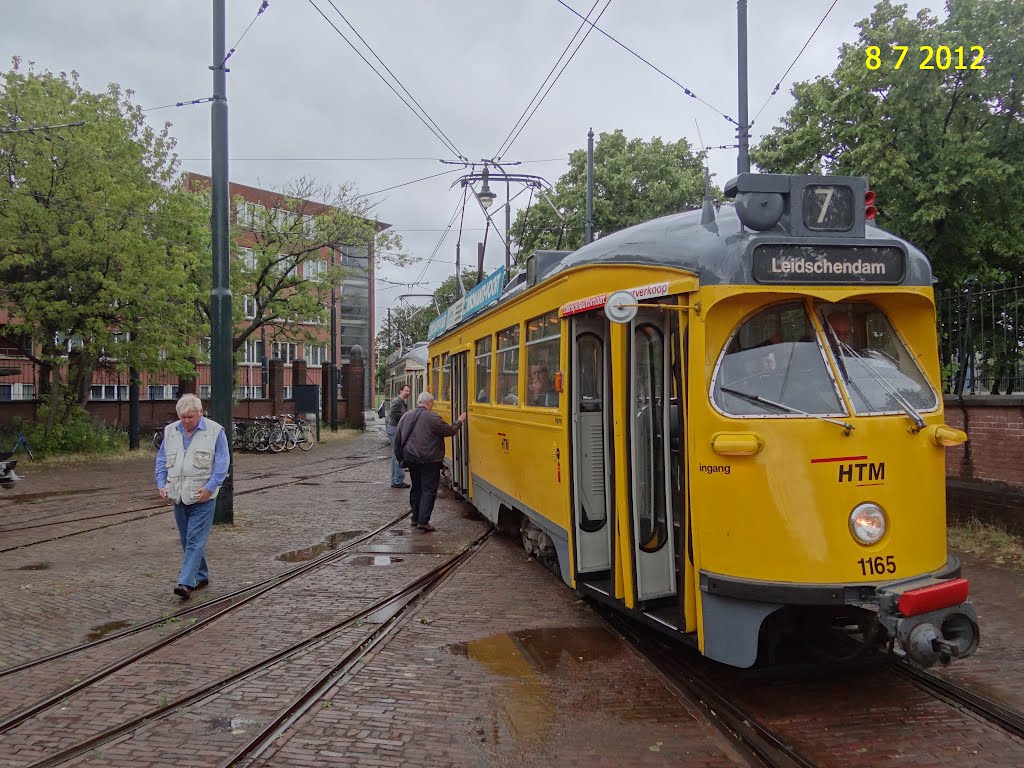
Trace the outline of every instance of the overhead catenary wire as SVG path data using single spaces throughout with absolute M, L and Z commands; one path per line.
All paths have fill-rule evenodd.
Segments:
M 326 0 L 338 15 L 359 39 L 367 49 L 391 77 L 394 81 L 419 109 L 422 114 L 439 133 L 444 137 L 460 159 L 466 160 L 465 156 L 458 150 L 450 138 L 430 116 L 419 102 L 404 85 L 401 81 L 375 52 L 373 48 L 342 13 L 333 0 Z
M 533 107 L 528 116 L 521 123 L 513 136 L 504 145 L 503 149 L 495 155 L 495 160 L 500 160 L 503 154 L 511 149 L 513 145 L 546 98 L 582 45 L 595 27 L 588 19 L 584 19 L 585 23 L 590 23 L 591 26 L 579 41 L 566 61 L 562 64 L 561 68 L 547 87 L 543 94 Z M 613 0 L 606 0 L 605 4 L 596 17 L 595 22 L 601 18 Z
M 221 68 L 225 64 L 230 57 L 235 53 L 238 46 L 247 34 L 256 21 L 267 9 L 269 5 L 268 0 L 263 0 L 255 15 L 234 45 L 220 63 Z
M 591 27 L 656 71 L 658 73 L 683 90 L 685 94 L 703 104 L 717 113 L 732 124 L 738 125 L 737 121 L 698 95 L 626 45 L 599 27 L 594 22 L 584 19 L 585 23 L 591 24 Z M 562 0 L 555 1 L 580 18 L 584 18 L 574 9 Z
M 562 59 L 584 27 L 585 20 L 579 26 L 571 37 L 532 97 L 523 110 L 499 147 L 491 156 L 499 159 L 506 145 L 532 105 L 537 98 L 544 86 L 549 80 Z M 601 0 L 595 0 L 587 14 L 588 18 Z
M 800 57 L 807 48 L 813 38 L 837 4 L 839 0 L 834 0 L 793 60 L 782 75 L 780 76 L 773 89 L 751 121 L 748 127 L 752 127 L 762 112 L 773 97 L 777 94 L 780 89 L 782 82 L 793 68 Z
M 321 9 L 314 0 L 307 0 L 311 5 L 349 46 L 393 92 L 402 102 L 439 141 L 460 160 L 465 160 L 464 156 L 458 149 L 444 134 L 433 127 L 428 120 L 415 109 L 377 69 Z
M 587 32 L 579 43 L 577 43 L 577 47 L 573 48 L 572 52 L 562 65 L 562 68 L 551 82 L 544 94 L 534 107 L 530 112 L 529 115 L 516 132 L 516 133 L 508 143 L 505 148 L 505 152 L 508 152 L 512 147 L 519 135 L 541 107 L 541 105 L 555 86 L 565 69 L 569 64 L 573 56 L 578 53 L 582 45 L 586 42 L 592 31 L 598 29 L 594 25 L 601 20 L 601 17 L 611 4 L 611 0 L 607 0 L 604 4 L 604 6 L 598 14 L 593 23 L 587 20 L 587 23 L 591 25 Z M 501 160 L 501 158 L 496 159 Z

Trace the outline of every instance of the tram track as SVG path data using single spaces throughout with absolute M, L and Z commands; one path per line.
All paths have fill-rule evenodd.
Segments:
M 371 651 L 397 631 L 411 610 L 468 560 L 493 533 L 489 530 L 466 545 L 451 557 L 410 581 L 397 590 L 348 615 L 327 627 L 245 667 L 129 720 L 107 728 L 87 738 L 28 764 L 24 768 L 49 768 L 66 762 L 169 716 L 183 711 L 234 685 L 251 680 L 275 666 L 334 638 L 346 630 L 359 626 L 364 620 L 385 610 L 392 614 L 351 645 L 338 662 L 320 674 L 289 702 L 276 718 L 222 764 L 232 767 L 259 755 L 280 739 L 282 735 L 320 700 L 324 693 L 352 674 Z
M 783 735 L 762 723 L 754 714 L 738 705 L 720 692 L 714 682 L 698 670 L 698 664 L 687 663 L 680 653 L 680 647 L 618 614 L 601 611 L 607 622 L 640 653 L 659 669 L 679 696 L 704 714 L 706 721 L 720 732 L 735 750 L 749 765 L 761 768 L 820 768 L 818 764 L 789 744 Z
M 173 511 L 173 507 L 167 501 L 162 503 L 139 508 L 89 517 L 73 518 L 69 520 L 56 521 L 37 527 L 46 527 L 72 524 L 105 517 L 144 512 L 148 513 L 125 519 L 41 539 L 14 545 L 0 549 L 0 554 L 24 549 L 29 547 L 136 521 Z M 336 467 L 323 472 L 296 476 L 292 473 L 282 473 L 278 476 L 290 475 L 293 479 L 286 482 L 275 483 L 235 491 L 236 497 L 305 482 L 337 472 L 342 472 L 380 461 L 385 458 L 379 455 L 346 466 Z M 1 529 L 1 534 L 34 528 L 38 526 L 26 526 L 22 528 Z M 260 479 L 266 479 L 265 474 Z

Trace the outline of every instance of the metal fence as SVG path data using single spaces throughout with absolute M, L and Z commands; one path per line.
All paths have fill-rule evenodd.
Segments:
M 1000 283 L 987 285 L 969 282 L 958 288 L 936 293 L 939 350 L 944 392 L 953 395 L 970 394 L 1019 394 L 1024 392 L 1024 292 L 1024 281 L 1020 276 Z

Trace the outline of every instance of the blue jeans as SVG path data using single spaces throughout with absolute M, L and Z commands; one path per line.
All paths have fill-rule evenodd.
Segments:
M 399 464 L 394 454 L 394 448 L 395 436 L 397 432 L 397 426 L 387 425 L 385 429 L 390 444 L 392 448 L 391 455 L 391 485 L 396 486 L 405 482 L 405 475 L 404 470 Z
M 187 505 L 177 501 L 174 506 L 175 518 L 184 555 L 182 567 L 178 579 L 178 584 L 194 588 L 198 581 L 208 581 L 208 568 L 205 556 L 205 549 L 212 527 L 216 504 L 216 499 L 212 498 L 206 502 Z

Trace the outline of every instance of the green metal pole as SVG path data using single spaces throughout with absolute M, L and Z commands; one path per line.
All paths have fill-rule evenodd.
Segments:
M 228 138 L 228 108 L 226 94 L 226 0 L 213 0 L 213 91 L 211 131 L 212 158 L 211 181 L 212 204 L 211 208 L 212 260 L 211 322 L 212 416 L 227 432 L 230 451 L 233 415 L 232 297 L 230 283 Z M 218 494 L 214 522 L 218 524 L 233 524 L 233 472 L 231 468 Z

